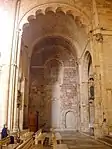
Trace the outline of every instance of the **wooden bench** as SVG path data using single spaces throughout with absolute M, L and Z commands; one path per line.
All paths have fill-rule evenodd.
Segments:
M 34 132 L 33 134 L 33 132 L 28 132 L 26 133 L 21 136 L 20 137 L 21 140 L 24 141 L 25 141 L 31 137 L 33 137 Z
M 15 149 L 22 143 L 17 143 L 15 140 L 15 144 L 10 144 L 10 136 L 9 136 L 1 140 L 0 141 L 0 149 L 4 148 L 5 149 L 5 148 L 10 149 Z M 12 135 L 15 139 L 16 140 L 18 135 L 20 136 L 20 140 L 22 140 L 24 142 L 30 138 L 34 139 L 33 138 L 33 132 L 29 132 L 29 130 L 24 130 L 19 133 L 19 135 L 17 132 L 11 133 L 11 137 Z
M 3 145 L 8 146 L 10 142 L 10 137 L 9 136 L 1 140 L 0 141 L 0 149 L 2 149 L 3 146 L 5 146 Z
M 16 143 L 18 144 L 9 144 L 6 149 L 15 149 L 21 144 Z
M 34 145 L 34 141 L 33 137 L 30 137 L 30 138 L 26 140 L 20 145 L 15 149 L 33 149 Z
M 35 134 L 35 136 L 39 137 L 42 133 L 42 129 L 39 129 Z
M 62 142 L 62 137 L 60 133 L 58 131 L 56 134 L 55 132 L 56 140 L 57 144 L 61 144 Z
M 0 141 L 0 149 L 6 149 L 4 148 L 9 149 L 15 149 L 21 144 L 18 143 L 14 144 L 10 144 L 10 137 L 7 137 L 1 140 Z
M 35 144 L 37 145 L 38 144 L 42 144 L 42 146 L 46 135 L 46 133 L 42 133 L 42 130 L 41 129 L 38 131 L 37 132 L 35 135 Z
M 20 137 L 21 136 L 22 136 L 27 133 L 30 132 L 29 129 L 26 129 L 19 132 Z

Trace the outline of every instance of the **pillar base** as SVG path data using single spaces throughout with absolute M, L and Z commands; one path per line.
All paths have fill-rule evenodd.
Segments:
M 103 137 L 103 133 L 102 126 L 99 126 L 99 124 L 95 124 L 94 131 L 94 135 L 96 139 L 98 138 L 102 138 Z

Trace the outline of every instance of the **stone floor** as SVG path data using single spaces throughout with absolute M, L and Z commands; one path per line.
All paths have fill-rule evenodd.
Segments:
M 63 141 L 63 143 L 67 144 L 68 148 L 71 149 L 112 149 L 111 147 L 107 146 L 106 146 L 103 144 L 95 140 L 88 136 L 82 135 L 84 134 L 70 132 L 68 133 L 61 133 Z
M 112 149 L 112 148 L 103 144 L 98 141 L 95 140 L 90 137 L 79 133 L 68 132 L 64 133 L 66 132 L 62 133 L 61 132 L 63 142 L 62 140 L 63 145 L 64 144 L 67 144 L 68 148 L 69 149 Z M 34 149 L 51 149 L 51 147 L 44 147 L 40 145 L 36 146 L 35 145 Z M 64 145 L 62 148 L 63 149 L 65 149 Z M 59 147 L 58 149 L 60 149 Z

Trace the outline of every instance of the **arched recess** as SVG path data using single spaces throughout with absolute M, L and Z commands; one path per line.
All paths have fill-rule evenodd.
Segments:
M 82 113 L 81 111 L 82 117 L 81 116 L 82 125 L 82 130 L 84 127 L 86 132 L 90 132 L 92 136 L 94 133 L 94 114 L 95 110 L 94 103 L 94 81 L 93 70 L 92 57 L 89 51 L 86 51 L 84 55 L 83 63 L 83 67 L 82 82 L 82 86 L 80 87 L 82 87 L 81 91 L 82 89 L 81 105 L 81 109 Z
M 28 78 L 29 74 L 29 70 L 30 60 L 32 53 L 31 51 L 33 51 L 36 44 L 40 42 L 41 44 L 41 40 L 42 40 L 45 38 L 52 42 L 53 41 L 58 39 L 58 45 L 64 46 L 65 45 L 72 45 L 70 46 L 63 47 L 66 49 L 67 47 L 69 51 L 72 51 L 75 61 L 76 59 L 75 63 L 77 60 L 76 60 L 81 54 L 81 50 L 80 52 L 81 47 L 79 46 L 82 42 L 82 40 L 81 40 L 79 45 L 79 39 L 81 39 L 82 38 L 76 39 L 78 38 L 75 34 L 74 36 L 75 30 L 78 30 L 77 26 L 74 22 L 79 22 L 76 24 L 81 24 L 83 25 L 79 26 L 83 28 L 85 25 L 89 24 L 87 17 L 85 17 L 85 14 L 76 8 L 76 10 L 74 7 L 70 6 L 64 5 L 61 6 L 63 7 L 58 9 L 57 5 L 52 4 L 48 6 L 50 7 L 44 7 L 44 10 L 40 5 L 38 8 L 36 7 L 30 11 L 30 9 L 24 16 L 21 20 L 19 26 L 20 29 L 23 30 L 22 39 L 22 50 L 26 53 L 27 57 L 26 63 L 27 61 L 26 67 L 27 65 L 27 70 L 23 70 L 26 72 L 25 77 Z M 24 36 L 24 32 L 27 28 L 31 27 L 33 23 L 37 18 L 41 16 L 45 17 L 49 14 L 52 15 L 56 17 L 56 16 L 61 14 L 64 17 L 70 20 L 72 23 L 68 23 L 69 25 L 73 23 L 75 24 L 72 25 L 75 27 L 74 31 L 68 27 L 67 29 L 65 28 L 64 32 L 71 30 L 70 32 L 69 32 L 65 35 L 60 32 L 57 33 L 51 32 L 46 35 L 42 35 L 40 32 L 40 36 L 37 35 L 36 37 L 31 39 L 31 42 L 28 41 L 30 40 L 25 41 L 25 38 L 28 37 L 26 33 L 26 36 Z M 28 111 L 28 106 L 25 103 L 24 107 L 25 105 L 24 109 L 27 109 L 26 111 Z M 61 31 L 58 29 L 54 29 L 51 25 L 51 29 L 52 28 L 54 32 L 56 30 Z M 77 47 L 79 48 L 75 48 L 76 44 L 76 42 L 78 46 Z M 25 22 L 28 18 L 28 23 Z M 49 40 L 49 38 L 53 39 L 54 40 Z M 78 16 L 79 19 L 78 20 L 76 16 Z M 66 26 L 61 24 L 60 26 Z M 61 41 L 64 41 L 63 43 L 59 42 Z M 29 86 L 30 85 L 27 85 L 27 89 Z M 82 14 L 82 19 L 80 18 Z M 78 69 L 77 71 L 77 76 L 78 74 Z M 60 21 L 58 22 L 62 22 L 64 21 Z M 45 26 L 46 26 L 45 22 L 44 25 Z M 43 31 L 44 31 L 43 27 L 42 30 Z M 50 37 L 54 37 L 54 39 L 52 38 Z M 30 28 L 31 30 L 33 29 L 31 28 Z M 36 32 L 36 30 L 33 31 Z M 29 45 L 27 44 L 28 42 L 29 44 Z M 36 11 L 36 16 L 35 14 Z M 85 23 L 82 22 L 84 21 Z M 46 27 L 45 30 L 46 32 Z M 23 59 L 25 62 L 24 58 Z M 53 6 L 53 10 L 52 8 Z M 23 27 L 23 23 L 24 25 Z M 86 39 L 85 37 L 84 39 Z M 82 47 L 84 47 L 83 45 Z M 39 25 L 39 22 L 38 23 Z M 63 37 L 63 40 L 62 39 Z M 76 63 L 75 64 L 76 66 Z M 27 112 L 26 113 L 27 115 Z
M 76 129 L 75 126 L 75 121 L 76 121 L 74 112 L 72 111 L 68 111 L 67 113 L 66 111 L 65 118 L 65 122 L 66 120 L 65 125 L 66 123 L 65 128 L 70 129 Z
M 78 57 L 80 57 L 81 53 L 80 49 L 81 50 L 85 46 L 88 32 L 90 24 L 89 18 L 88 15 L 79 8 L 75 6 L 70 5 L 62 3 L 47 3 L 49 4 L 39 5 L 35 6 L 31 8 L 31 9 L 24 13 L 24 15 L 20 18 L 18 26 L 18 30 L 22 32 L 24 29 L 29 27 L 31 22 L 35 20 L 39 16 L 44 16 L 48 14 L 48 13 L 52 13 L 55 17 L 58 13 L 64 14 L 67 18 L 67 16 L 73 20 L 79 28 L 76 29 L 78 30 L 82 30 L 83 33 L 82 32 L 81 37 L 78 39 L 77 40 L 78 36 L 76 36 L 76 38 L 72 35 L 68 36 L 64 35 L 65 38 L 68 38 L 68 40 L 72 40 L 71 41 L 77 48 Z M 34 46 L 37 41 L 36 40 L 34 44 L 34 40 L 33 39 L 33 43 L 28 45 L 26 43 L 27 48 L 31 51 L 33 48 L 33 44 Z M 63 34 L 55 34 L 54 32 L 54 36 L 60 36 Z M 82 35 L 84 33 L 85 34 L 83 40 L 82 39 Z M 38 35 L 38 39 L 41 38 L 39 39 L 43 38 L 43 34 L 40 38 Z M 72 30 L 72 34 L 76 32 Z M 46 34 L 51 36 L 53 34 L 48 34 L 48 33 Z M 70 21 L 69 25 L 72 24 Z M 31 56 L 31 53 L 28 55 Z M 68 27 L 70 28 L 72 29 L 72 27 Z M 79 45 L 83 44 L 82 45 L 82 46 Z M 68 22 L 67 20 L 66 22 Z M 80 41 L 81 39 L 81 43 Z M 78 33 L 79 35 L 79 32 Z
M 83 24 L 87 26 L 91 24 L 90 23 L 88 15 L 83 11 L 82 10 L 82 9 L 77 7 L 77 6 L 68 5 L 63 3 L 48 3 L 50 4 L 38 5 L 37 5 L 31 8 L 25 12 L 22 16 L 19 21 L 19 27 L 21 30 L 23 26 L 26 22 L 27 24 L 28 17 L 31 16 L 35 16 L 35 11 L 36 13 L 36 15 L 41 14 L 45 14 L 49 12 L 61 12 L 67 14 L 71 16 L 75 19 L 76 16 L 79 16 L 82 23 Z
M 37 108 L 39 109 L 41 125 L 39 127 L 46 123 L 46 127 L 48 128 L 52 127 L 57 129 L 61 129 L 62 127 L 61 122 L 62 124 L 61 118 L 61 114 L 60 114 L 64 109 L 68 109 L 79 112 L 77 104 L 79 99 L 78 98 L 77 92 L 78 84 L 78 74 L 77 59 L 77 55 L 75 49 L 69 41 L 62 37 L 56 37 L 52 36 L 54 37 L 49 37 L 45 38 L 35 45 L 35 47 L 32 54 L 30 66 L 30 78 L 31 82 L 30 87 L 31 87 L 30 92 L 30 98 L 29 100 L 30 110 L 34 110 Z M 75 127 L 73 127 L 69 129 L 75 129 Z M 77 123 L 78 122 L 74 121 L 74 126 L 76 122 Z M 76 114 L 76 119 L 78 119 L 77 115 Z M 72 52 L 74 48 L 74 53 L 72 53 Z M 32 101 L 36 101 L 32 103 L 31 104 Z M 45 109 L 47 109 L 46 111 L 45 113 Z M 41 103 L 38 102 L 41 101 Z M 34 104 L 37 103 L 36 105 Z M 49 106 L 49 111 L 48 109 Z

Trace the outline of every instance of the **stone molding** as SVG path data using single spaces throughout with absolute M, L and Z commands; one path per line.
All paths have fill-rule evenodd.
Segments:
M 27 22 L 31 19 L 35 19 L 36 15 L 42 14 L 45 15 L 47 13 L 53 11 L 51 12 L 55 13 L 60 11 L 68 15 L 71 15 L 75 20 L 77 16 L 79 17 L 83 25 L 84 23 L 87 26 L 91 25 L 90 24 L 89 18 L 86 13 L 81 10 L 81 8 L 79 8 L 79 7 L 66 4 L 62 3 L 47 3 L 45 4 L 35 6 L 23 14 L 22 18 L 20 18 L 19 23 L 19 28 L 22 29 L 23 25 L 27 23 L 29 23 Z

